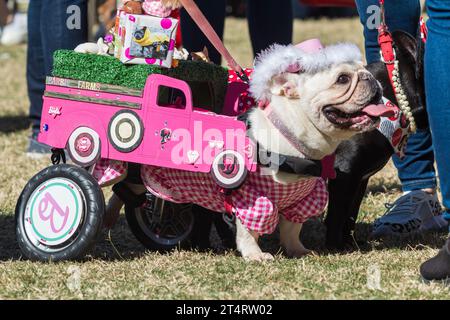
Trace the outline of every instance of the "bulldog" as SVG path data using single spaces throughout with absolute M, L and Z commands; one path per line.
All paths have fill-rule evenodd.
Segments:
M 369 179 L 386 165 L 394 153 L 400 156 L 405 145 L 397 142 L 405 140 L 399 138 L 395 144 L 394 133 L 400 129 L 394 122 L 402 118 L 401 113 L 393 123 L 385 126 L 380 126 L 381 129 L 355 136 L 351 139 L 342 143 L 336 151 L 336 157 L 335 168 L 338 176 L 328 184 L 330 196 L 325 224 L 327 228 L 326 245 L 328 249 L 341 251 L 356 249 L 355 238 L 353 234 L 363 198 L 367 188 Z M 421 37 L 416 38 L 405 32 L 399 30 L 392 33 L 397 60 L 399 64 L 399 80 L 402 84 L 415 125 L 418 130 L 427 130 L 429 126 L 426 109 L 426 100 L 423 76 L 423 58 L 425 45 Z M 384 96 L 397 106 L 399 103 L 393 89 L 385 63 L 378 61 L 365 67 L 382 83 Z M 410 132 L 410 121 L 408 119 L 406 137 Z M 436 208 L 435 215 L 439 214 L 441 208 Z
M 296 46 L 285 46 L 275 45 L 259 56 L 256 60 L 249 91 L 259 104 L 241 115 L 240 119 L 247 123 L 248 134 L 258 147 L 258 171 L 247 175 L 245 183 L 229 194 L 236 223 L 236 247 L 246 260 L 263 261 L 273 259 L 271 254 L 263 252 L 258 245 L 259 235 L 272 233 L 279 223 L 281 244 L 289 257 L 301 257 L 310 252 L 299 240 L 302 223 L 308 219 L 322 214 L 326 207 L 328 196 L 325 178 L 333 176 L 333 161 L 326 161 L 342 141 L 347 140 L 357 134 L 375 129 L 381 116 L 387 116 L 392 112 L 382 103 L 381 86 L 363 66 L 360 52 L 356 46 L 347 43 L 323 48 L 318 40 L 311 40 Z M 223 212 L 226 197 L 208 173 L 181 173 L 177 170 L 144 165 L 140 170 L 140 178 L 147 189 L 167 201 L 178 203 L 191 203 L 215 212 Z
M 296 46 L 285 46 L 275 45 L 259 56 L 256 60 L 255 67 L 250 84 L 250 92 L 259 103 L 260 108 L 254 108 L 247 113 L 249 135 L 258 145 L 259 153 L 270 154 L 271 161 L 276 154 L 275 167 L 272 162 L 266 169 L 276 183 L 287 185 L 311 178 L 308 172 L 304 172 L 304 162 L 321 160 L 334 153 L 339 144 L 357 134 L 375 129 L 381 117 L 393 113 L 382 103 L 382 88 L 376 79 L 363 66 L 359 49 L 352 44 L 339 44 L 323 48 L 318 40 L 311 40 Z M 280 241 L 288 256 L 301 257 L 309 252 L 299 240 L 302 224 L 286 218 L 281 211 L 280 222 Z M 236 246 L 244 258 L 252 260 L 262 260 L 273 259 L 272 255 L 262 252 L 257 243 L 259 234 L 247 228 L 236 218 Z

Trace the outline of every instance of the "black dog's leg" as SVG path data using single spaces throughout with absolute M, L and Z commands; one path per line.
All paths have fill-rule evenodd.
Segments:
M 224 221 L 223 216 L 222 214 L 214 213 L 213 211 L 214 219 L 214 224 L 216 229 L 219 236 L 222 241 L 223 246 L 227 249 L 236 249 L 236 245 L 235 234 L 230 226 Z
M 196 205 L 193 205 L 192 209 L 195 220 L 191 237 L 192 247 L 201 250 L 207 250 L 211 248 L 210 235 L 213 223 L 217 231 L 219 237 L 223 245 L 227 249 L 235 249 L 235 236 L 233 231 L 227 223 L 223 219 L 222 214 L 207 209 Z
M 359 187 L 351 207 L 349 211 L 348 219 L 346 219 L 343 228 L 343 240 L 344 246 L 349 247 L 354 246 L 354 242 L 355 240 L 352 234 L 354 231 L 361 204 L 366 192 L 369 179 L 367 178 L 362 180 Z
M 339 173 L 337 178 L 330 181 L 328 186 L 329 190 L 329 202 L 327 216 L 325 222 L 327 228 L 326 239 L 326 245 L 328 249 L 334 249 L 343 250 L 346 244 L 344 237 L 344 228 L 350 219 L 351 209 L 355 207 L 357 201 L 361 202 L 362 198 L 359 197 L 362 187 L 362 179 L 363 178 L 340 174 Z
M 192 247 L 201 250 L 207 250 L 211 247 L 210 242 L 210 233 L 213 222 L 213 216 L 218 214 L 197 205 L 193 205 L 192 210 L 194 217 L 194 222 L 193 229 L 191 235 L 191 239 Z

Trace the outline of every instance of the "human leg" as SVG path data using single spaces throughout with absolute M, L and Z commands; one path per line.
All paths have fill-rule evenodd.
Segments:
M 271 45 L 275 43 L 286 45 L 292 43 L 293 29 L 293 9 L 291 0 L 247 0 L 247 13 L 250 35 L 252 43 L 253 51 L 255 55 L 266 49 Z
M 429 31 L 425 55 L 425 85 L 427 97 L 427 105 L 430 123 L 434 144 L 434 149 L 440 180 L 440 184 L 445 210 L 444 218 L 450 219 L 450 166 L 449 162 L 450 156 L 450 131 L 448 125 L 450 118 L 450 93 L 448 89 L 450 82 L 450 78 L 446 71 L 450 66 L 450 62 L 447 57 L 448 50 L 450 50 L 450 4 L 444 1 L 427 0 L 427 11 L 430 17 L 428 24 Z M 440 280 L 450 277 L 450 239 L 437 255 L 423 264 L 420 269 L 421 275 L 428 280 Z
M 183 45 L 189 52 L 201 52 L 205 46 L 208 48 L 209 56 L 212 61 L 217 64 L 221 64 L 221 56 L 217 51 L 210 43 L 203 33 L 185 10 L 181 10 L 181 21 Z M 196 3 L 204 14 L 220 38 L 223 38 L 225 17 L 226 0 L 196 0 Z
M 29 36 L 29 47 L 27 55 L 27 75 L 28 91 L 30 102 L 30 108 L 29 112 L 32 129 L 32 135 L 27 153 L 31 156 L 44 154 L 48 152 L 48 148 L 36 141 L 37 136 L 39 132 L 42 107 L 42 98 L 45 88 L 45 77 L 51 75 L 51 71 L 53 66 L 53 55 L 56 50 L 61 49 L 73 49 L 79 44 L 87 41 L 87 0 L 61 0 L 56 2 L 50 0 L 30 1 L 28 21 L 29 19 L 29 24 L 28 30 Z

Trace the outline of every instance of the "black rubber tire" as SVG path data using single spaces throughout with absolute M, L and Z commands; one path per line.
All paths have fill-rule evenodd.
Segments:
M 165 252 L 171 251 L 179 247 L 188 247 L 194 224 L 194 217 L 192 211 L 192 205 L 188 204 L 178 204 L 166 201 L 165 204 L 167 210 L 173 210 L 176 212 L 182 212 L 185 214 L 190 214 L 190 227 L 186 231 L 186 233 L 177 243 L 167 244 L 164 238 L 158 240 L 149 236 L 143 229 L 136 215 L 140 213 L 136 210 L 142 210 L 141 207 L 136 208 L 129 204 L 125 203 L 125 213 L 126 219 L 131 231 L 137 240 L 147 249 L 152 251 Z M 147 196 L 155 197 L 155 196 L 147 194 Z
M 105 212 L 105 202 L 103 193 L 95 179 L 84 169 L 73 165 L 63 164 L 59 164 L 46 168 L 34 176 L 27 184 L 21 194 L 17 202 L 15 215 L 16 229 L 16 237 L 20 248 L 23 254 L 29 259 L 35 261 L 57 261 L 81 259 L 90 251 L 97 241 L 102 230 L 103 220 Z M 29 239 L 25 231 L 24 224 L 24 217 L 26 205 L 29 198 L 35 189 L 47 180 L 53 178 L 65 178 L 71 180 L 77 184 L 81 190 L 86 200 L 86 210 L 83 224 L 73 242 L 66 246 L 61 251 L 47 252 L 36 247 Z

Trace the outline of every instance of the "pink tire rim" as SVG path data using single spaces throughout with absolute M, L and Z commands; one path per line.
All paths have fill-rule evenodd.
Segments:
M 245 161 L 243 156 L 237 152 L 233 150 L 226 150 L 217 155 L 212 164 L 211 172 L 214 178 L 218 185 L 224 188 L 231 189 L 239 187 L 245 180 L 247 175 L 247 170 L 245 165 Z
M 97 133 L 93 130 L 87 127 L 79 127 L 73 132 L 69 138 L 68 144 L 67 148 L 72 161 L 77 164 L 81 166 L 87 167 L 92 165 L 97 162 L 100 156 L 101 151 L 100 146 L 100 139 Z

